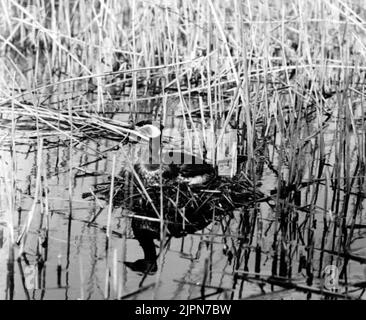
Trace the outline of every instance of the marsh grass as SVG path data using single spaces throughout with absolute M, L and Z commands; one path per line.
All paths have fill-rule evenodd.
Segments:
M 110 161 L 109 151 L 121 147 L 129 166 L 133 167 L 122 143 L 143 138 L 133 127 L 135 121 L 148 117 L 169 125 L 174 118 L 179 119 L 182 132 L 202 133 L 204 145 L 212 149 L 211 162 L 216 163 L 216 153 L 226 128 L 232 126 L 238 130 L 238 155 L 245 157 L 238 170 L 253 183 L 251 189 L 254 195 L 267 174 L 274 176 L 275 181 L 269 189 L 266 201 L 259 201 L 250 208 L 239 209 L 238 224 L 228 217 L 220 222 L 220 230 L 210 230 L 211 258 L 215 241 L 224 241 L 227 258 L 233 259 L 231 290 L 221 284 L 214 288 L 218 297 L 242 298 L 246 283 L 259 283 L 261 295 L 267 294 L 262 284 L 305 292 L 310 299 L 315 294 L 347 299 L 351 283 L 362 295 L 365 286 L 349 281 L 349 264 L 364 262 L 365 257 L 353 252 L 354 244 L 360 245 L 364 241 L 365 167 L 365 119 L 364 100 L 366 13 L 362 0 L 270 1 L 211 0 L 167 1 L 96 1 L 91 4 L 84 0 L 34 1 L 27 5 L 15 0 L 4 0 L 0 6 L 0 123 L 2 152 L 10 151 L 10 160 L 1 159 L 1 217 L 5 217 L 9 241 L 7 298 L 12 298 L 14 273 L 14 243 L 20 244 L 19 255 L 23 254 L 35 215 L 41 214 L 39 230 L 44 229 L 48 238 L 51 201 L 48 192 L 46 167 L 41 158 L 46 151 L 64 146 L 69 148 L 68 184 L 69 200 L 68 244 L 74 219 L 73 188 L 77 169 L 73 164 L 73 152 L 78 149 L 84 157 L 97 153 L 96 172 L 100 161 Z M 18 196 L 17 165 L 17 145 L 29 144 L 31 152 L 37 153 L 35 183 L 31 192 L 33 203 L 27 215 L 19 218 L 21 225 L 16 229 L 12 220 L 23 203 Z M 116 276 L 116 249 L 111 247 L 112 259 L 110 264 L 108 250 L 106 255 L 105 298 L 119 298 L 137 296 L 152 287 L 140 281 L 141 289 L 126 293 L 124 271 L 121 279 Z M 84 223 L 105 231 L 108 249 L 110 236 L 121 235 L 123 244 L 122 262 L 126 253 L 126 233 L 112 230 L 113 200 L 109 198 L 106 227 L 95 222 L 103 210 Z M 324 267 L 332 264 L 339 268 L 342 287 L 336 293 L 325 293 L 318 280 L 324 276 Z M 202 299 L 209 295 L 212 259 L 206 259 L 200 287 Z M 165 249 L 161 244 L 154 294 L 158 296 Z M 155 209 L 161 225 L 161 243 L 165 243 L 163 196 Z M 88 143 L 103 138 L 116 142 L 114 146 L 101 150 Z M 114 189 L 115 166 L 114 155 L 109 186 Z M 305 284 L 297 282 L 295 275 L 302 274 Z M 149 195 L 141 182 L 141 193 L 149 199 Z M 37 254 L 46 262 L 46 250 Z M 80 258 L 80 279 L 85 261 Z M 268 258 L 271 262 L 270 271 L 264 263 Z M 84 298 L 84 284 L 81 280 L 81 297 Z M 66 268 L 70 268 L 68 251 Z M 255 254 L 254 271 L 251 265 Z

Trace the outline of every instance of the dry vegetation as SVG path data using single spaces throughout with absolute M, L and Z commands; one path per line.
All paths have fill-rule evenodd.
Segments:
M 239 131 L 238 153 L 247 157 L 240 171 L 252 180 L 255 187 L 266 169 L 277 178 L 265 210 L 259 203 L 252 208 L 243 209 L 236 235 L 228 234 L 224 226 L 218 239 L 226 238 L 227 246 L 234 255 L 232 297 L 242 297 L 242 282 L 267 283 L 281 287 L 306 292 L 308 299 L 314 294 L 342 298 L 357 298 L 363 296 L 364 282 L 350 281 L 349 264 L 365 264 L 366 256 L 354 252 L 354 246 L 365 246 L 364 222 L 366 153 L 366 112 L 364 108 L 366 57 L 366 8 L 364 0 L 266 0 L 256 1 L 244 0 L 98 1 L 72 0 L 33 1 L 3 0 L 0 4 L 0 143 L 2 150 L 0 161 L 0 245 L 4 233 L 9 245 L 7 297 L 11 299 L 14 285 L 14 247 L 21 256 L 34 216 L 41 213 L 39 229 L 48 229 L 47 173 L 42 160 L 42 147 L 62 144 L 70 149 L 70 162 L 67 166 L 72 168 L 72 149 L 94 139 L 105 137 L 122 140 L 133 130 L 133 122 L 148 115 L 167 123 L 173 108 L 183 117 L 183 128 L 198 127 L 212 137 L 213 145 L 222 138 L 217 128 L 232 125 Z M 17 145 L 31 144 L 38 151 L 32 206 L 21 224 L 14 227 L 18 208 L 22 206 L 17 183 Z M 337 291 L 325 290 L 320 283 L 325 265 L 338 265 L 342 287 Z M 71 225 L 74 170 L 69 170 L 69 219 Z M 260 272 L 265 258 L 271 258 L 271 275 Z M 304 270 L 304 281 L 300 282 L 292 277 L 296 270 Z M 116 283 L 110 284 L 107 276 L 106 285 L 115 288 L 115 297 L 123 297 Z M 122 113 L 130 115 L 127 121 L 116 120 L 114 116 Z M 254 268 L 247 267 L 250 255 L 255 256 Z M 263 242 L 270 243 L 268 252 L 262 249 Z M 101 159 L 108 157 L 106 152 L 98 152 Z M 111 236 L 109 223 L 106 227 L 107 238 Z M 270 214 L 264 220 L 262 209 Z M 216 294 L 226 291 L 218 286 Z M 108 217 L 113 213 L 110 205 Z M 40 203 L 42 210 L 35 210 Z

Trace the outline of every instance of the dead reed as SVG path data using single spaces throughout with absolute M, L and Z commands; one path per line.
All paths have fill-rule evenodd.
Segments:
M 232 298 L 243 298 L 248 282 L 262 282 L 274 288 L 278 287 L 305 292 L 309 299 L 315 295 L 336 298 L 349 298 L 353 289 L 363 294 L 364 286 L 353 287 L 348 268 L 364 262 L 365 256 L 353 252 L 364 242 L 365 168 L 365 119 L 364 100 L 366 12 L 362 0 L 270 1 L 255 2 L 236 0 L 216 1 L 212 0 L 166 1 L 96 1 L 91 5 L 85 0 L 35 1 L 28 5 L 15 0 L 4 0 L 0 6 L 0 93 L 1 202 L 0 221 L 4 219 L 9 240 L 7 298 L 13 298 L 15 244 L 20 244 L 19 255 L 26 253 L 27 238 L 35 230 L 44 231 L 37 241 L 37 266 L 48 260 L 48 239 L 52 207 L 47 168 L 43 156 L 51 150 L 66 147 L 69 153 L 67 170 L 68 174 L 68 237 L 66 286 L 68 287 L 73 221 L 82 221 L 90 227 L 97 227 L 106 233 L 107 245 L 105 285 L 105 297 L 124 298 L 140 294 L 152 287 L 147 285 L 131 293 L 126 292 L 124 274 L 120 278 L 116 248 L 111 245 L 112 263 L 108 263 L 108 249 L 115 234 L 123 238 L 122 261 L 126 253 L 126 234 L 113 229 L 115 216 L 113 204 L 118 185 L 114 155 L 112 169 L 105 170 L 111 178 L 104 188 L 112 191 L 105 207 L 107 222 L 96 222 L 105 213 L 102 209 L 88 220 L 76 217 L 74 187 L 76 175 L 97 174 L 88 171 L 89 160 L 77 168 L 74 163 L 76 150 L 83 156 L 98 155 L 97 163 L 110 160 L 110 151 L 120 149 L 126 159 L 125 167 L 132 168 L 129 144 L 145 137 L 133 128 L 136 121 L 147 117 L 160 121 L 167 127 L 179 124 L 180 137 L 165 137 L 167 141 L 201 155 L 206 153 L 215 165 L 219 156 L 217 149 L 228 127 L 238 130 L 237 156 L 242 160 L 238 168 L 249 192 L 240 191 L 236 198 L 252 197 L 250 207 L 238 208 L 237 221 L 230 216 L 220 220 L 220 230 L 210 230 L 210 258 L 206 259 L 200 287 L 202 299 L 208 296 L 206 290 L 211 284 L 215 241 L 223 241 L 228 264 L 232 267 L 232 289 L 216 285 L 218 295 L 230 293 Z M 19 146 L 25 144 L 36 154 L 34 184 L 30 187 L 31 205 L 25 216 L 17 182 Z M 173 203 L 178 210 L 183 208 L 177 196 L 164 199 L 161 179 L 159 199 L 153 199 L 141 182 L 139 196 L 152 205 L 157 216 L 142 219 L 156 219 L 160 224 L 160 243 L 166 243 L 164 210 Z M 316 280 L 324 277 L 324 269 L 330 265 L 337 266 L 342 284 L 335 293 L 325 292 Z M 165 249 L 161 244 L 154 295 L 158 296 Z M 114 145 L 102 150 L 89 142 L 97 142 L 106 138 Z M 80 258 L 80 276 L 83 281 L 85 260 Z M 85 282 L 81 281 L 81 298 L 85 298 Z M 303 276 L 301 284 L 291 280 L 299 274 Z M 220 208 L 215 206 L 213 222 L 219 216 Z M 20 223 L 17 230 L 13 222 L 17 212 Z M 275 177 L 271 186 L 265 181 L 268 176 Z M 213 190 L 223 193 L 221 184 Z M 248 273 L 251 268 L 256 272 L 252 277 Z M 194 139 L 203 142 L 196 147 Z M 124 204 L 128 209 L 132 202 Z

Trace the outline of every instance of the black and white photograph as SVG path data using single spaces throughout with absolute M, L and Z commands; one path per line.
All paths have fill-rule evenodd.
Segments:
M 0 0 L 0 300 L 126 300 L 125 315 L 189 318 L 195 316 L 233 317 L 234 308 L 253 300 L 366 300 L 366 0 Z

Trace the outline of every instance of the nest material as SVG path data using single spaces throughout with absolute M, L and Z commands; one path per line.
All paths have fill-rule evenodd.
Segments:
M 123 170 L 115 180 L 113 203 L 115 207 L 127 208 L 140 216 L 151 218 L 158 218 L 158 214 L 162 211 L 164 215 L 164 222 L 170 235 L 176 237 L 180 237 L 189 233 L 193 233 L 206 227 L 214 220 L 222 218 L 225 215 L 230 214 L 236 209 L 250 204 L 264 198 L 264 195 L 256 188 L 252 184 L 244 175 L 238 175 L 233 178 L 226 178 L 215 175 L 204 185 L 191 185 L 176 180 L 164 179 L 161 187 L 158 185 L 142 187 L 131 172 Z M 134 233 L 141 231 L 150 231 L 155 238 L 159 238 L 160 232 L 160 222 L 143 219 L 134 218 L 131 223 Z M 109 199 L 109 183 L 96 186 L 95 194 L 102 195 L 105 199 Z M 163 210 L 159 209 L 162 201 Z M 162 189 L 163 195 L 161 200 L 161 191 Z

